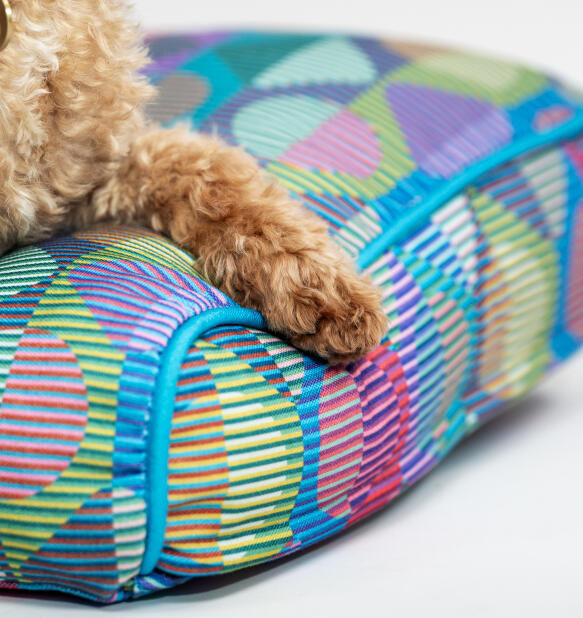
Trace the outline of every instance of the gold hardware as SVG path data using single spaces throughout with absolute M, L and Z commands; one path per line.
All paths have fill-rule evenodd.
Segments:
M 8 0 L 0 0 L 0 51 L 4 49 L 9 42 L 12 32 L 12 11 Z

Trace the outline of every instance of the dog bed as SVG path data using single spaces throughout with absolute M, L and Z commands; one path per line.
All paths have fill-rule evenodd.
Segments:
M 197 577 L 226 572 L 285 556 L 340 531 L 391 501 L 434 467 L 457 442 L 532 388 L 551 368 L 567 359 L 583 341 L 583 99 L 578 93 L 533 70 L 476 55 L 406 43 L 355 37 L 247 32 L 154 37 L 149 42 L 154 61 L 146 71 L 162 92 L 148 111 L 153 120 L 171 125 L 181 121 L 244 146 L 302 202 L 328 222 L 331 235 L 381 289 L 391 329 L 379 348 L 346 368 L 329 366 L 294 349 L 266 330 L 261 315 L 239 307 L 195 272 L 193 258 L 153 232 L 116 227 L 74 234 L 12 252 L 0 261 L 0 587 L 61 590 L 105 603 L 136 597 Z

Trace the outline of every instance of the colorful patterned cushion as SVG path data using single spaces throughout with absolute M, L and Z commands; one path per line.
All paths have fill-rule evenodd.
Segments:
M 221 33 L 151 39 L 154 61 L 147 71 L 163 92 L 149 114 L 168 125 L 181 120 L 245 146 L 300 199 L 329 223 L 331 235 L 379 285 L 392 328 L 378 349 L 345 369 L 327 366 L 295 350 L 265 330 L 261 316 L 237 306 L 194 271 L 193 258 L 147 230 L 113 229 L 77 234 L 19 250 L 0 259 L 0 586 L 7 588 L 57 589 L 106 603 L 138 596 L 199 576 L 225 572 L 289 554 L 341 530 L 391 501 L 438 463 L 458 441 L 529 390 L 551 368 L 571 355 L 583 342 L 583 98 L 541 74 L 496 60 L 415 45 L 341 36 Z

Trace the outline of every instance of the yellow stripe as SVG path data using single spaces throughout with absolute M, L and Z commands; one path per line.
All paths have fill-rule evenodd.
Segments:
M 45 328 L 50 327 L 58 329 L 60 328 L 73 331 L 74 329 L 71 325 L 64 321 L 60 320 L 52 321 L 54 320 L 44 320 L 40 321 L 32 319 L 30 323 L 31 325 L 38 326 L 42 325 Z M 92 342 L 99 343 L 104 345 L 109 343 L 107 339 L 102 337 L 98 338 L 97 337 L 89 338 L 86 333 L 78 334 L 74 334 L 72 333 L 67 335 L 67 338 L 72 341 Z M 95 332 L 101 331 L 101 326 L 97 324 L 93 324 L 89 322 L 82 325 L 83 330 Z M 84 314 L 88 317 L 93 317 L 89 314 Z M 36 312 L 38 314 L 38 308 Z
M 115 437 L 116 434 L 115 429 L 107 429 L 95 427 L 90 425 L 86 428 L 85 435 L 89 435 L 105 437 Z
M 81 444 L 81 448 L 107 453 L 112 453 L 114 449 L 112 444 L 101 444 L 90 442 L 84 440 Z
M 45 493 L 67 493 L 72 494 L 91 495 L 102 489 L 98 486 L 93 485 L 85 486 L 80 484 L 72 485 L 61 484 L 60 482 L 53 485 L 47 486 L 44 490 Z
M 26 499 L 16 499 L 11 501 L 11 505 L 26 508 L 39 508 L 57 510 L 64 510 L 68 512 L 77 510 L 82 506 L 84 501 L 74 500 L 76 501 L 57 501 Z
M 114 408 L 117 407 L 117 399 L 115 398 L 103 397 L 92 394 L 88 396 L 88 402 L 92 404 L 109 406 Z M 93 418 L 93 414 L 90 409 L 90 417 Z
M 17 517 L 19 521 L 43 524 L 52 524 L 61 525 L 67 522 L 69 516 L 64 516 L 60 518 L 51 516 L 44 516 L 40 514 L 28 515 L 24 513 L 19 513 Z M 12 521 L 15 516 L 11 513 L 0 513 L 0 519 L 4 519 Z
M 281 419 L 270 419 L 260 424 L 254 424 L 248 428 L 244 428 L 236 430 L 225 430 L 225 435 L 229 435 L 233 436 L 251 429 L 254 431 L 262 431 L 267 430 L 281 426 L 287 425 L 296 420 L 296 417 L 288 417 Z M 187 432 L 181 431 L 179 435 L 179 439 L 190 438 L 205 436 L 209 433 L 209 428 L 204 427 L 199 429 L 194 429 Z M 266 413 L 287 408 L 293 409 L 294 405 L 290 406 L 283 403 L 280 403 L 269 406 L 265 406 L 252 412 L 262 413 Z M 246 412 L 248 416 L 249 411 Z
M 212 536 L 209 543 L 194 542 L 185 539 L 183 542 L 180 542 L 181 535 L 183 535 L 184 531 L 175 531 L 167 530 L 165 538 L 178 540 L 178 542 L 170 543 L 171 546 L 182 549 L 190 549 L 201 548 L 205 546 L 210 547 L 217 544 L 212 542 L 213 538 Z M 288 521 L 286 517 L 274 520 L 270 519 L 268 521 L 260 522 L 254 522 L 255 526 L 250 524 L 248 528 L 231 534 L 239 533 L 247 535 L 260 533 L 266 529 L 283 524 L 285 525 Z M 260 539 L 254 539 L 253 541 L 241 544 L 241 546 L 248 545 L 251 549 Z M 228 534 L 228 526 L 221 530 L 225 536 Z M 273 535 L 269 534 L 269 539 L 282 537 L 279 535 Z M 237 547 L 237 545 L 233 545 L 228 548 Z M 203 529 L 199 534 L 204 534 Z M 194 525 L 193 530 L 197 527 Z M 220 542 L 220 536 L 218 540 Z
M 174 512 L 170 510 L 168 516 L 169 526 L 172 526 L 172 522 L 178 525 L 180 522 L 192 520 L 193 516 L 192 514 L 186 515 L 180 515 L 180 511 Z M 277 507 L 266 511 L 265 517 L 268 517 L 274 514 L 281 513 L 289 513 L 291 508 L 289 504 Z M 229 518 L 229 525 L 231 524 L 244 523 L 249 517 L 248 515 L 244 515 L 237 518 Z M 281 521 L 286 523 L 287 518 Z M 253 517 L 258 516 L 258 514 L 254 514 Z M 197 526 L 193 523 L 193 527 Z M 183 535 L 185 531 L 181 531 Z M 196 515 L 194 517 L 196 520 Z
M 0 535 L 17 535 L 28 538 L 35 538 L 44 540 L 51 536 L 44 531 L 29 530 L 16 528 L 8 528 L 0 527 Z M 6 546 L 7 542 L 4 538 L 3 541 L 4 546 Z
M 280 547 L 275 547 L 268 551 L 256 553 L 254 551 L 249 555 L 235 559 L 228 559 L 228 556 L 225 556 L 224 561 L 225 566 L 232 566 L 249 562 L 251 560 L 255 561 L 262 558 L 266 558 L 280 552 Z M 277 538 L 291 538 L 291 532 L 290 535 L 285 537 L 276 537 Z M 270 534 L 270 540 L 273 538 Z M 223 552 L 225 551 L 223 548 Z
M 86 362 L 83 367 L 88 370 L 111 375 L 117 377 L 121 376 L 122 372 L 122 367 L 109 364 L 102 364 L 102 365 Z
M 21 549 L 31 551 L 35 551 L 38 549 L 38 545 L 34 545 L 26 543 L 8 540 L 3 540 L 3 547 L 5 551 L 5 555 L 8 560 L 12 560 L 25 561 L 29 558 L 29 555 L 7 550 L 8 547 L 12 547 L 15 549 Z
M 74 457 L 73 463 L 81 465 L 86 465 L 96 467 L 108 468 L 112 469 L 112 463 L 110 458 L 104 458 L 103 460 L 99 460 L 94 458 L 86 457 Z M 111 479 L 111 473 L 108 478 Z
M 232 373 L 239 370 L 249 370 L 249 365 L 245 363 L 232 363 L 226 366 L 212 367 L 212 374 L 217 375 Z M 218 358 L 227 359 L 233 358 L 231 354 L 227 355 L 223 355 Z M 214 353 L 212 360 L 216 360 Z M 209 360 L 211 355 L 208 354 Z
M 115 422 L 116 420 L 116 416 L 115 414 L 103 413 L 91 410 L 90 417 L 93 420 L 98 421 Z
M 61 473 L 60 478 L 65 478 L 86 480 L 95 481 L 111 481 L 111 474 L 107 473 L 90 472 L 84 471 L 78 472 L 67 469 Z
M 59 309 L 45 309 L 37 308 L 35 312 L 35 316 L 47 316 L 52 315 L 81 317 L 83 318 L 94 319 L 91 313 L 85 309 L 86 310 L 76 310 L 61 306 Z M 87 328 L 93 330 L 97 330 L 101 328 L 92 326 L 94 325 L 84 323 L 82 328 Z M 69 326 L 66 322 L 58 322 L 58 324 L 66 327 Z M 52 322 L 46 322 L 44 323 L 55 324 Z M 41 307 L 45 304 L 43 303 L 38 306 Z M 71 303 L 67 302 L 67 306 Z

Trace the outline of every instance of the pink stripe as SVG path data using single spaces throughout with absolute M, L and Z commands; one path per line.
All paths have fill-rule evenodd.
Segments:
M 50 436 L 58 439 L 81 440 L 84 434 L 82 431 L 59 428 L 60 427 L 54 428 L 44 426 L 40 427 L 36 427 L 28 425 L 11 424 L 2 422 L 0 425 L 0 435 L 19 435 L 33 438 L 36 437 Z
M 77 451 L 79 445 L 67 445 L 51 443 L 52 444 L 40 444 L 37 442 L 26 441 L 4 440 L 0 439 L 0 448 L 6 449 L 6 451 L 15 452 L 37 452 L 42 450 L 44 454 L 51 454 L 69 456 L 73 456 Z
M 70 366 L 61 367 L 36 365 L 32 365 L 20 362 L 11 368 L 11 375 L 28 375 L 41 376 L 50 375 L 59 378 L 63 377 L 72 378 L 81 378 L 81 373 L 78 365 L 73 364 L 73 359 L 67 358 L 66 360 L 71 362 Z M 55 363 L 58 359 L 52 359 Z
M 58 477 L 58 475 L 44 472 L 32 473 L 9 472 L 4 470 L 2 473 L 2 482 L 25 481 L 30 485 L 48 484 L 55 481 Z M 64 467 L 66 467 L 65 463 Z
M 455 318 L 457 317 L 459 320 L 459 326 L 453 331 L 446 336 L 443 340 L 442 345 L 447 348 L 456 340 L 460 340 L 466 341 L 469 339 L 467 337 L 463 337 L 463 339 L 459 339 L 467 332 L 468 325 L 465 321 L 465 316 L 461 312 L 456 316 L 452 316 Z M 449 358 L 451 355 L 450 351 L 446 351 L 446 358 Z M 460 346 L 458 341 L 458 343 L 455 349 Z M 458 320 L 454 319 L 454 323 Z
M 56 350 L 44 350 L 39 347 L 43 346 L 41 341 L 38 349 L 32 350 L 28 350 L 24 348 L 19 348 L 15 355 L 15 360 L 20 361 L 20 360 L 52 362 L 58 362 L 71 363 L 75 362 L 74 356 L 69 352 L 60 352 Z M 42 367 L 40 369 L 42 372 Z
M 334 116 L 323 124 L 308 138 L 294 145 L 280 157 L 280 159 L 303 167 L 307 166 L 334 172 L 346 173 L 362 179 L 369 177 L 376 171 L 382 159 L 382 154 L 376 136 L 366 121 L 345 110 Z M 358 135 L 358 139 L 353 139 L 353 135 Z
M 447 320 L 439 324 L 439 329 L 440 333 L 442 333 L 449 329 L 461 319 L 463 319 L 463 312 L 458 310 L 453 312 Z M 440 320 L 449 312 L 455 309 L 456 305 L 454 301 L 450 301 L 445 308 L 444 307 L 436 313 L 436 318 Z
M 9 487 L 0 487 L 0 499 L 5 499 L 24 498 L 30 496 L 35 492 L 29 489 L 25 489 Z
M 61 412 L 54 412 L 32 411 L 26 408 L 11 408 L 5 409 L 2 413 L 2 419 L 16 420 L 21 419 L 25 421 L 32 419 L 37 420 L 41 422 L 45 421 L 53 423 L 72 424 L 84 427 L 87 423 L 87 418 L 86 414 L 77 414 L 73 413 L 69 414 Z
M 443 292 L 438 292 L 427 301 L 429 306 L 432 307 L 434 306 L 440 302 L 445 298 L 445 293 Z
M 36 405 L 43 408 L 53 408 L 57 409 L 61 408 L 70 409 L 81 411 L 87 411 L 88 407 L 87 401 L 67 398 L 44 395 L 37 396 L 33 395 L 24 395 L 7 392 L 4 396 L 4 403 L 27 405 Z
M 33 373 L 28 380 L 26 376 L 15 377 L 11 376 L 7 379 L 6 386 L 15 390 L 19 390 L 28 388 L 37 391 L 47 389 L 49 390 L 58 389 L 62 392 L 65 391 L 77 394 L 85 394 L 86 390 L 84 384 L 78 380 L 74 382 L 60 379 L 56 380 L 44 380 L 38 379 Z M 80 371 L 78 371 L 79 379 L 81 376 Z
M 456 302 L 451 299 L 445 303 L 438 309 L 434 313 L 435 319 L 440 319 L 449 312 L 456 307 Z

